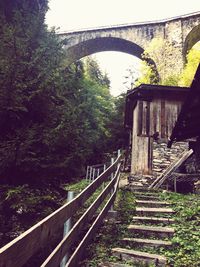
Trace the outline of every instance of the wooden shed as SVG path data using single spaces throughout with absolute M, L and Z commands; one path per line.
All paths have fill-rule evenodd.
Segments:
M 171 134 L 184 101 L 188 92 L 188 88 L 181 87 L 167 86 L 143 84 L 127 92 L 125 114 L 125 127 L 130 130 L 131 138 L 131 174 L 152 174 L 153 140 L 163 139 L 167 141 Z

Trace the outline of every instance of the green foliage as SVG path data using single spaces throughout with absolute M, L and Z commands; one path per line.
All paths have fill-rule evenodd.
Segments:
M 174 246 L 170 250 L 165 252 L 165 254 L 170 260 L 170 264 L 175 267 L 186 267 L 195 266 L 195 267 L 199 266 L 200 260 L 199 262 L 200 256 L 200 235 L 199 231 L 200 223 L 200 199 L 198 195 L 184 195 L 173 193 L 169 193 L 171 194 L 166 194 L 165 199 L 172 201 L 172 202 L 177 213 L 176 214 L 175 234 L 172 240 Z
M 189 52 L 187 55 L 187 62 L 183 71 L 181 75 L 181 76 L 180 80 L 179 85 L 184 86 L 190 86 L 195 74 L 197 68 L 199 63 L 200 63 L 200 43 L 198 42 Z
M 160 38 L 154 38 L 146 49 L 143 54 L 143 60 L 141 67 L 141 71 L 142 75 L 141 76 L 136 82 L 137 86 L 142 83 L 157 84 L 159 81 L 159 84 L 166 85 L 177 85 L 179 77 L 179 74 L 172 62 L 169 60 L 172 54 L 176 56 L 176 51 L 172 44 L 168 41 L 164 39 Z M 157 72 L 156 71 L 154 66 L 150 63 L 149 64 L 149 59 L 153 60 L 156 64 Z M 160 77 L 157 77 L 157 73 L 158 71 L 158 73 Z M 173 60 L 177 60 L 175 59 L 173 58 Z M 160 79 L 158 82 L 158 78 Z
M 79 193 L 89 185 L 89 181 L 85 180 L 87 179 L 82 179 L 82 180 L 76 183 L 68 184 L 69 185 L 64 185 L 64 187 L 66 190 L 67 191 L 72 191 L 76 193 Z
M 134 86 L 135 87 L 139 86 L 141 84 L 157 84 L 157 78 L 156 73 L 153 67 L 153 66 L 148 64 L 145 60 L 141 62 L 141 66 L 140 68 L 141 74 L 139 78 L 135 81 Z
M 154 38 L 149 45 L 143 54 L 143 60 L 141 64 L 141 75 L 135 82 L 134 86 L 138 86 L 143 83 L 150 84 L 158 84 L 157 74 L 155 70 L 153 65 L 149 63 L 149 59 L 153 59 L 157 66 L 157 70 L 160 75 L 160 79 L 159 84 L 163 85 L 178 86 L 190 86 L 195 74 L 197 68 L 200 61 L 200 44 L 198 43 L 191 49 L 187 55 L 187 62 L 182 72 L 176 69 L 176 65 L 169 61 L 172 54 L 176 56 L 176 52 L 172 44 L 165 40 L 161 38 Z M 176 60 L 176 58 L 173 58 L 174 63 Z
M 48 135 L 50 131 L 57 123 L 59 113 L 56 109 L 58 98 L 55 88 L 55 84 L 61 79 L 58 76 L 59 67 L 63 54 L 61 47 L 62 45 L 56 36 L 54 32 L 48 32 L 44 23 L 44 18 L 39 11 L 33 12 L 32 6 L 29 1 L 21 1 L 21 5 L 13 6 L 11 20 L 7 20 L 7 18 L 1 9 L 0 18 L 2 26 L 1 30 L 0 47 L 0 126 L 1 132 L 0 153 L 2 161 L 0 165 L 1 173 L 1 177 L 5 177 L 8 182 L 14 182 L 24 176 L 31 178 L 37 174 L 39 170 L 44 169 L 47 160 L 46 156 L 49 150 L 48 141 Z M 33 171 L 30 175 L 30 167 Z
M 129 139 L 129 135 L 126 129 L 123 127 L 124 123 L 125 102 L 126 95 L 127 94 L 122 93 L 122 94 L 115 98 L 114 101 L 114 107 L 110 116 L 110 119 L 108 125 L 109 130 L 110 128 L 111 133 L 111 137 L 108 142 L 108 146 L 110 149 L 110 151 L 115 151 L 119 149 L 124 148 L 128 145 L 127 143 Z
M 168 193 L 159 193 L 162 199 L 172 202 L 173 208 L 176 212 L 175 219 L 175 223 L 171 226 L 175 228 L 175 235 L 171 240 L 173 244 L 171 248 L 152 248 L 140 247 L 139 250 L 167 256 L 168 262 L 167 266 L 180 267 L 188 267 L 192 266 L 196 267 L 199 266 L 200 252 L 200 235 L 199 231 L 200 223 L 200 199 L 198 195 L 191 194 L 189 195 L 185 195 L 167 192 Z M 111 255 L 111 248 L 120 246 L 120 239 L 126 236 L 126 237 L 131 235 L 127 230 L 127 226 L 131 223 L 135 208 L 135 200 L 134 195 L 132 192 L 122 189 L 118 194 L 114 209 L 118 211 L 117 221 L 104 223 L 94 241 L 89 247 L 87 258 L 84 263 L 90 266 L 100 266 L 107 262 L 112 262 L 120 260 Z M 143 266 L 141 263 L 133 266 Z M 137 250 L 138 246 L 132 248 Z M 126 262 L 119 261 L 121 264 Z M 127 244 L 126 248 L 130 248 Z M 130 263 L 130 267 L 134 263 Z M 153 267 L 156 264 L 152 264 Z M 139 237 L 141 238 L 141 233 Z M 134 234 L 135 238 L 136 234 Z
M 97 83 L 97 84 L 104 85 L 108 88 L 109 88 L 110 84 L 109 78 L 108 78 L 107 74 L 102 72 L 99 66 L 97 61 L 92 57 L 87 57 L 85 61 L 84 59 L 85 65 L 85 71 L 86 77 L 87 77 Z
M 0 222 L 1 220 L 0 246 L 4 245 L 17 236 L 29 228 L 35 223 L 39 221 L 48 215 L 61 206 L 66 198 L 66 192 L 60 188 L 51 187 L 47 187 L 41 188 L 28 186 L 26 183 L 26 185 L 14 187 L 12 186 L 1 186 L 0 193 Z
M 66 181 L 83 174 L 85 165 L 102 162 L 105 153 L 114 148 L 110 145 L 113 133 L 109 127 L 115 108 L 114 100 L 111 96 L 109 90 L 110 83 L 108 77 L 100 69 L 97 62 L 89 57 L 85 63 L 77 62 L 68 67 L 65 66 L 65 52 L 62 47 L 63 41 L 55 34 L 54 30 L 48 31 L 44 22 L 44 16 L 47 9 L 47 0 L 24 1 L 1 1 L 0 18 L 1 26 L 0 33 L 0 127 L 1 132 L 0 139 L 0 168 L 1 182 L 14 184 L 52 182 L 56 183 L 63 179 Z
M 120 240 L 124 235 L 127 230 L 127 226 L 131 221 L 132 217 L 132 213 L 135 209 L 135 199 L 133 193 L 124 189 L 120 189 L 117 196 L 115 203 L 114 209 L 119 213 L 117 218 L 120 223 L 115 223 L 111 220 L 104 223 L 98 233 L 95 237 L 94 242 L 89 246 L 85 255 L 88 258 L 83 261 L 81 266 L 101 266 L 107 261 L 111 261 L 113 262 L 118 260 L 115 257 L 111 255 L 111 249 L 119 245 Z

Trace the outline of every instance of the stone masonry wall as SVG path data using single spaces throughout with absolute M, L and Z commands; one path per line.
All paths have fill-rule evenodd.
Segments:
M 153 173 L 156 177 L 157 176 L 164 172 L 165 169 L 175 160 L 180 157 L 180 156 L 183 152 L 183 151 L 188 149 L 188 142 L 181 142 L 173 143 L 172 148 L 167 148 L 167 142 L 163 140 L 158 140 L 158 142 L 154 142 L 153 145 Z

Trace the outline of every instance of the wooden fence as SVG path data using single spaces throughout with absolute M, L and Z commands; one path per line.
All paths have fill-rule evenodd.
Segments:
M 70 267 L 77 266 L 84 250 L 93 236 L 115 200 L 120 174 L 120 169 L 121 155 L 119 155 L 112 165 L 107 168 L 99 177 L 90 184 L 78 195 L 71 201 L 67 203 L 19 236 L 15 239 L 0 249 L 0 267 L 22 267 L 28 260 L 49 243 L 57 231 L 61 229 L 65 222 L 77 212 L 83 205 L 104 182 L 108 182 L 106 186 L 91 205 L 84 213 L 68 233 L 61 241 L 44 262 L 39 266 L 43 267 L 47 266 L 58 267 L 62 259 L 73 245 L 79 238 L 80 234 L 83 230 L 86 224 L 90 222 L 97 210 L 109 195 L 109 198 L 90 228 L 72 254 L 67 262 L 66 266 Z
M 87 166 L 86 173 L 86 180 L 90 182 L 94 181 L 100 174 L 106 170 L 106 166 L 109 166 L 106 164 L 99 164 L 95 165 Z

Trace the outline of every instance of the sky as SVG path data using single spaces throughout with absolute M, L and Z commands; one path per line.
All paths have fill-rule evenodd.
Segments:
M 148 21 L 164 19 L 172 17 L 191 13 L 200 11 L 200 0 L 122 0 L 72 0 L 49 0 L 49 10 L 46 16 L 46 23 L 48 24 L 49 28 L 55 26 L 58 32 L 69 31 L 79 29 L 89 28 L 122 24 Z M 139 65 L 138 63 L 138 59 L 133 56 L 124 53 L 116 52 L 102 52 L 94 55 L 98 62 L 102 70 L 107 72 L 111 82 L 111 93 L 115 96 L 127 90 L 127 84 L 123 84 L 126 80 L 127 73 L 129 68 L 137 69 Z

